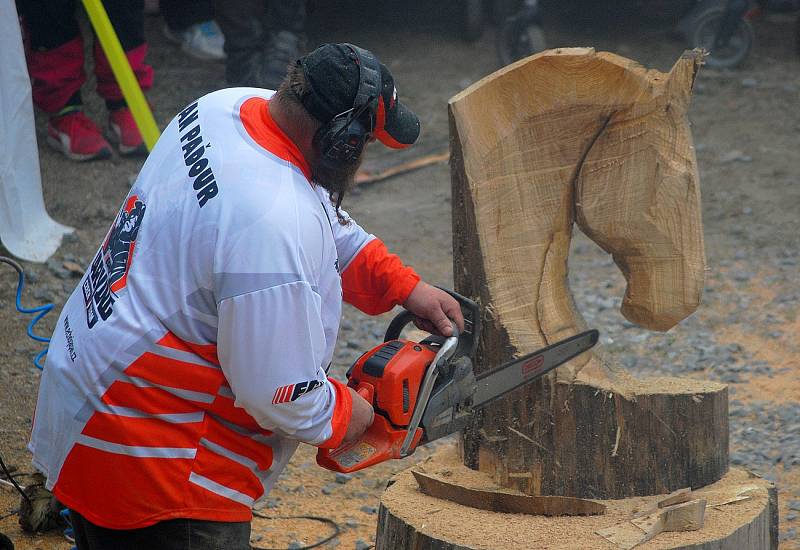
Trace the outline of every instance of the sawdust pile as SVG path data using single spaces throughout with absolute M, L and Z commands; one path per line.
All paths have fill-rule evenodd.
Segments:
M 557 549 L 591 548 L 595 549 L 616 548 L 613 544 L 596 534 L 597 530 L 613 526 L 625 521 L 635 514 L 654 506 L 660 497 L 655 496 L 603 501 L 607 508 L 605 516 L 549 517 L 489 512 L 430 497 L 421 493 L 409 470 L 396 475 L 395 481 L 383 495 L 382 504 L 391 513 L 430 537 L 465 547 L 484 550 L 502 548 L 507 550 L 536 548 Z M 723 538 L 757 519 L 759 515 L 767 511 L 769 482 L 740 469 L 733 469 L 718 482 L 693 492 L 694 498 L 706 498 L 708 502 L 703 528 L 698 531 L 663 533 L 636 549 L 658 549 L 709 542 Z M 461 463 L 456 448 L 452 446 L 442 449 L 421 465 L 427 473 L 444 477 L 470 488 L 490 490 L 497 487 L 485 474 L 465 468 Z M 730 500 L 744 489 L 749 488 L 747 499 L 720 506 L 713 505 Z

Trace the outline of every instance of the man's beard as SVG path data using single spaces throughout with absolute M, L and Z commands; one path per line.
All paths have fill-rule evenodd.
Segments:
M 363 156 L 363 152 L 354 162 L 348 163 L 337 163 L 323 160 L 322 154 L 318 156 L 316 162 L 312 163 L 311 167 L 313 180 L 319 185 L 328 191 L 331 202 L 335 207 L 336 212 L 339 223 L 346 226 L 350 221 L 340 213 L 340 207 L 346 192 L 354 186 L 356 173 L 361 164 Z
M 345 196 L 343 195 L 354 186 L 356 173 L 361 163 L 361 156 L 355 161 L 351 163 L 337 163 L 323 160 L 321 154 L 311 167 L 313 180 L 319 185 L 330 192 L 333 197 Z

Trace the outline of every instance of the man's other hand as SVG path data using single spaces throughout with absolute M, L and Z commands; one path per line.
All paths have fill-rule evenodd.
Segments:
M 452 336 L 452 323 L 453 321 L 461 332 L 465 326 L 462 312 L 459 304 L 451 295 L 444 291 L 420 281 L 409 295 L 403 306 L 416 315 L 415 324 L 418 328 L 427 332 L 447 337 Z
M 352 405 L 351 418 L 344 438 L 344 442 L 350 442 L 359 438 L 372 424 L 374 417 L 374 411 L 370 403 L 354 390 L 348 387 L 352 400 Z

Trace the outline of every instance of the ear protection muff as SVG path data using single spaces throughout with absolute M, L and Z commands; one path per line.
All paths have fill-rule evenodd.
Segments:
M 381 83 L 381 75 L 379 62 L 371 52 L 351 44 L 344 44 L 354 52 L 358 60 L 359 72 L 359 84 L 352 108 L 337 115 L 326 124 L 319 128 L 314 137 L 314 141 L 323 156 L 322 160 L 340 165 L 352 163 L 358 160 L 374 128 L 375 118 L 378 106 Z M 369 111 L 369 129 L 362 122 L 364 113 Z

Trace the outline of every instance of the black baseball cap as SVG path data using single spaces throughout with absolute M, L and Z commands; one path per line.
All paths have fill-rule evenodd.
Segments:
M 302 99 L 303 104 L 310 113 L 322 123 L 327 123 L 336 116 L 353 108 L 358 90 L 360 79 L 359 58 L 355 51 L 347 44 L 334 44 L 328 43 L 321 46 L 297 61 L 304 73 L 308 91 Z M 399 149 L 412 145 L 417 139 L 420 133 L 420 123 L 418 117 L 406 106 L 397 99 L 397 92 L 392 74 L 384 64 L 380 63 L 380 93 L 375 114 L 373 135 L 386 146 Z

